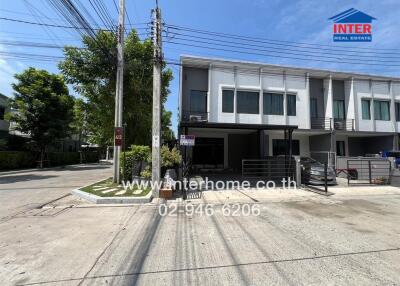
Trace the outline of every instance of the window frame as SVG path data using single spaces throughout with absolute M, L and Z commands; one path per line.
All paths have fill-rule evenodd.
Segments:
M 224 113 L 233 113 L 236 111 L 234 110 L 235 104 L 235 91 L 234 89 L 226 88 L 222 88 L 221 99 L 221 112 Z M 224 111 L 224 91 L 228 91 L 232 92 L 232 111 Z
M 333 101 L 333 116 L 334 120 L 345 120 L 346 118 L 346 113 L 345 100 L 340 99 L 336 99 L 334 100 Z M 337 103 L 341 103 L 341 107 L 343 108 L 343 118 L 339 117 L 335 117 L 335 107 L 338 106 Z M 337 109 L 339 113 L 340 113 L 340 109 Z
M 260 114 L 260 94 L 259 90 L 240 89 L 237 89 L 236 92 L 236 113 L 239 114 L 251 114 L 253 115 Z M 240 93 L 243 93 L 253 93 L 257 95 L 257 112 L 246 112 L 240 111 L 239 101 Z
M 390 110 L 390 100 L 378 99 L 374 99 L 374 120 L 385 121 L 391 121 Z M 388 118 L 386 119 L 381 119 L 383 118 L 382 109 L 382 103 L 383 103 L 387 104 L 388 110 Z M 376 111 L 376 103 L 379 103 L 379 119 L 376 112 Z
M 287 145 L 288 141 L 284 139 L 283 139 L 275 138 L 277 139 L 272 139 L 272 152 L 273 156 L 277 156 L 284 155 L 287 150 L 289 146 Z M 299 139 L 292 139 L 292 156 L 300 156 L 301 148 L 301 143 Z M 281 152 L 273 152 L 279 150 L 284 149 L 283 153 Z M 277 146 L 281 144 L 284 146 Z
M 189 112 L 194 113 L 207 113 L 208 97 L 208 91 L 200 90 L 192 89 L 194 90 L 190 90 L 189 107 Z M 205 94 L 205 102 L 204 111 L 192 110 L 192 92 L 200 92 Z
M 263 91 L 263 95 L 262 93 L 263 99 L 263 107 L 262 114 L 265 115 L 283 116 L 284 116 L 284 103 L 285 105 L 284 98 L 284 92 L 267 91 Z M 265 109 L 267 100 L 265 100 L 267 95 L 270 95 L 281 96 L 282 102 L 281 100 L 281 105 L 282 113 L 267 113 L 266 108 Z M 271 106 L 272 104 L 272 98 L 274 97 L 271 97 Z
M 361 101 L 361 116 L 362 120 L 371 120 L 371 99 L 369 98 L 362 98 Z M 363 103 L 366 102 L 368 103 L 368 118 L 364 118 L 363 107 Z
M 310 98 L 310 118 L 318 118 L 318 99 L 316 98 Z M 315 117 L 313 117 L 313 106 L 312 102 L 315 102 Z
M 395 101 L 395 116 L 396 122 L 400 122 L 400 103 L 399 101 Z
M 2 106 L 0 106 L 0 120 L 5 120 L 6 107 Z
M 287 116 L 297 116 L 297 94 L 293 93 L 286 93 L 286 104 Z M 294 114 L 289 114 L 289 97 L 294 97 Z

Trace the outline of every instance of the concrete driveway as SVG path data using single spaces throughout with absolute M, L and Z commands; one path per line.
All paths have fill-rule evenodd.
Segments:
M 0 224 L 0 279 L 4 285 L 276 285 L 400 285 L 400 191 L 396 188 L 337 189 L 335 196 L 323 197 L 310 192 L 296 191 L 291 193 L 250 191 L 244 192 L 208 192 L 202 198 L 190 201 L 196 205 L 210 203 L 214 214 L 210 216 L 198 213 L 189 216 L 181 203 L 169 202 L 170 212 L 177 206 L 176 213 L 160 217 L 157 203 L 133 206 L 94 206 L 81 204 L 71 207 L 67 197 L 52 203 L 56 208 L 37 209 L 26 207 L 30 199 L 23 196 L 32 195 L 33 204 L 41 204 L 66 194 L 73 186 L 94 181 L 97 175 L 110 173 L 110 169 L 99 169 L 66 170 L 57 178 L 46 172 L 39 174 L 47 178 L 0 185 L 2 206 L 10 204 Z M 223 212 L 223 203 L 235 203 L 255 205 L 261 210 L 259 215 L 226 216 Z M 39 187 L 58 183 L 61 179 L 66 188 L 45 188 L 37 196 Z M 16 216 L 13 207 L 18 208 L 19 212 Z M 31 175 L 39 176 L 34 171 Z

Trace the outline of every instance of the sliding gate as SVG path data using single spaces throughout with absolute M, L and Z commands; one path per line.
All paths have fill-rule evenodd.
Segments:
M 283 178 L 292 180 L 296 180 L 296 164 L 295 159 L 283 156 L 276 157 L 268 157 L 264 159 L 242 159 L 242 175 L 243 179 L 252 180 L 258 180 L 273 181 L 277 183 L 281 182 Z
M 391 161 L 384 159 L 356 159 L 352 160 L 347 160 L 347 174 L 348 184 L 390 184 L 391 176 Z

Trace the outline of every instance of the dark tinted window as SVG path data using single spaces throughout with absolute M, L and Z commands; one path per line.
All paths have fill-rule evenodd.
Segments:
M 282 115 L 284 114 L 283 109 L 283 94 L 269 93 L 264 93 L 263 96 L 263 113 L 267 115 Z
M 234 111 L 234 91 L 232 90 L 223 90 L 222 93 L 222 112 L 229 113 L 233 113 Z
M 190 111 L 197 112 L 206 112 L 207 110 L 207 92 L 205 91 L 191 90 L 190 97 Z
M 315 98 L 311 98 L 310 105 L 310 112 L 311 118 L 317 118 L 318 116 L 318 112 L 317 99 Z
M 287 140 L 281 139 L 274 139 L 273 141 L 272 139 L 273 147 L 273 154 L 274 156 L 283 155 L 289 154 L 288 149 L 289 151 L 289 148 Z M 292 140 L 292 155 L 300 155 L 299 142 L 298 140 Z
M 396 121 L 400 121 L 400 103 L 398 102 L 396 102 L 395 105 Z
M 287 115 L 290 116 L 296 116 L 296 95 L 292 94 L 287 94 Z
M 390 119 L 389 105 L 389 101 L 384 101 L 374 100 L 374 114 L 375 118 L 373 119 L 378 120 L 389 121 Z
M 254 114 L 259 114 L 259 94 L 258 92 L 238 91 L 237 92 L 237 112 L 239 113 Z

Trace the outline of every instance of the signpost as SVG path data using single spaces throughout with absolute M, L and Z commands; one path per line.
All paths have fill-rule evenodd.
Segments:
M 123 144 L 123 128 L 121 127 L 115 127 L 115 146 L 122 146 Z
M 195 136 L 193 135 L 181 135 L 180 138 L 180 145 L 183 146 L 194 146 L 195 144 Z

